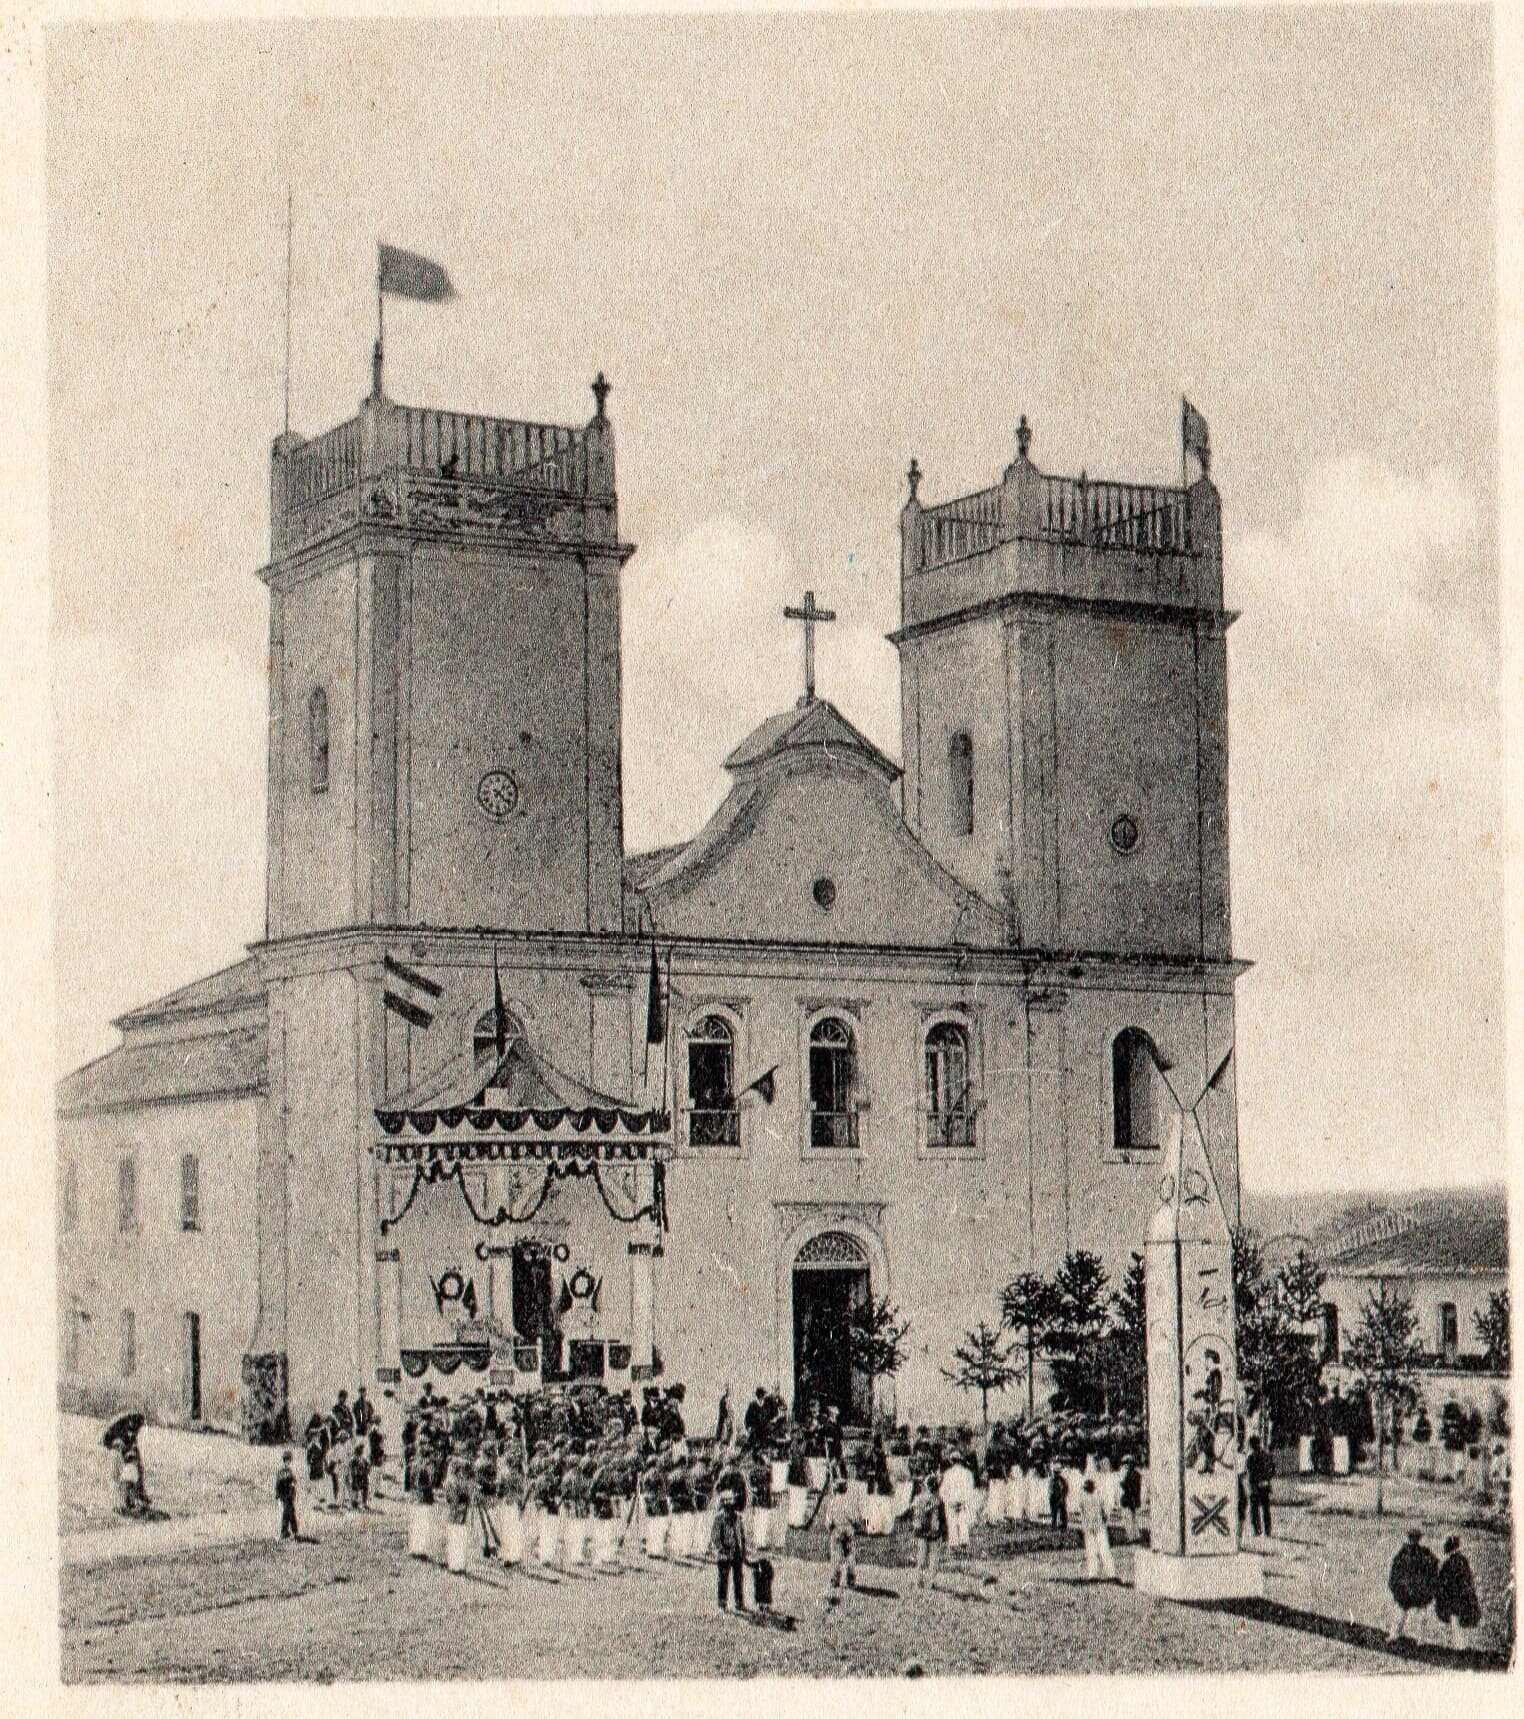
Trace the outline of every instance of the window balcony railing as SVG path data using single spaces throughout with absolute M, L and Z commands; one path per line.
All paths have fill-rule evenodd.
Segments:
M 694 1109 L 689 1112 L 689 1145 L 696 1147 L 736 1147 L 739 1143 L 739 1112 L 734 1108 L 717 1109 Z
M 810 1113 L 810 1142 L 812 1147 L 829 1150 L 849 1150 L 858 1147 L 858 1117 L 855 1111 L 841 1112 L 816 1109 Z
M 975 1133 L 972 1115 L 964 1111 L 939 1112 L 933 1110 L 926 1117 L 926 1138 L 928 1147 L 939 1149 L 967 1150 L 975 1146 Z

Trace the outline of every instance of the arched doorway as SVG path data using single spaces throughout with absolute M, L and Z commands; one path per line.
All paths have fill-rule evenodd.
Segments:
M 867 1302 L 872 1294 L 870 1266 L 866 1250 L 855 1237 L 843 1231 L 830 1231 L 813 1237 L 797 1252 L 792 1269 L 794 1388 L 796 1410 L 805 1412 L 813 1399 L 823 1411 L 835 1406 L 844 1423 L 865 1424 L 871 1419 L 867 1377 L 853 1369 L 850 1356 L 849 1324 L 853 1311 Z

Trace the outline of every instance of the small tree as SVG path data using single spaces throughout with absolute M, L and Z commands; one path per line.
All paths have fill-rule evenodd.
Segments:
M 1076 1250 L 1067 1255 L 1054 1278 L 1052 1312 L 1043 1347 L 1065 1407 L 1108 1411 L 1106 1379 L 1098 1365 L 1104 1358 L 1097 1347 L 1106 1327 L 1109 1298 L 1107 1291 L 1108 1276 L 1098 1256 L 1086 1250 Z
M 886 1297 L 870 1297 L 851 1312 L 848 1329 L 848 1348 L 852 1366 L 868 1377 L 870 1416 L 877 1406 L 877 1384 L 880 1378 L 892 1378 L 903 1364 L 909 1321 L 901 1321 L 899 1309 L 891 1304 Z
M 1053 1314 L 1053 1287 L 1037 1273 L 1027 1272 L 1021 1274 L 1006 1286 L 1001 1296 L 1002 1325 L 1011 1330 L 1026 1353 L 1027 1420 L 1035 1418 L 1034 1384 L 1036 1355 L 1042 1349 Z
M 1283 1264 L 1276 1276 L 1275 1291 L 1278 1303 L 1288 1320 L 1301 1329 L 1314 1328 L 1307 1334 L 1316 1338 L 1320 1333 L 1324 1310 L 1323 1289 L 1326 1279 L 1326 1272 L 1305 1250 L 1299 1248 L 1296 1254 Z
M 1511 1305 L 1509 1288 L 1505 1287 L 1490 1294 L 1486 1310 L 1472 1315 L 1473 1323 L 1478 1337 L 1483 1344 L 1489 1369 L 1498 1373 L 1509 1373 L 1511 1369 Z
M 1359 1328 L 1345 1351 L 1348 1364 L 1363 1377 L 1371 1397 L 1377 1444 L 1376 1514 L 1383 1514 L 1384 1455 L 1389 1428 L 1394 1435 L 1400 1414 L 1417 1399 L 1416 1380 L 1423 1349 L 1415 1337 L 1417 1319 L 1410 1300 L 1383 1283 L 1377 1292 L 1367 1296 Z
M 1001 1345 L 999 1330 L 992 1330 L 982 1321 L 973 1331 L 966 1333 L 962 1343 L 953 1350 L 954 1369 L 942 1369 L 943 1375 L 964 1391 L 979 1391 L 981 1398 L 981 1425 L 988 1428 L 988 1399 L 991 1392 L 1003 1392 L 1019 1375 L 1020 1369 L 1012 1363 L 1015 1345 Z
M 1146 1266 L 1142 1256 L 1134 1251 L 1124 1274 L 1121 1287 L 1112 1298 L 1112 1326 L 1110 1336 L 1114 1356 L 1115 1374 L 1120 1411 L 1138 1416 L 1146 1431 L 1147 1362 Z

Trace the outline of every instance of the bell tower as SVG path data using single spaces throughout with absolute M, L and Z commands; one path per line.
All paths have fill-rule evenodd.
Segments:
M 619 541 L 608 383 L 594 381 L 595 414 L 581 429 L 399 405 L 374 391 L 354 418 L 309 441 L 287 433 L 274 442 L 271 479 L 270 642 L 267 939 L 347 926 L 392 925 L 604 933 L 621 929 L 620 572 L 633 547 Z
M 1205 466 L 1205 423 L 1197 417 L 1198 480 L 1179 487 L 1051 476 L 1033 464 L 1029 423 L 1021 418 L 1015 458 L 992 488 L 932 506 L 923 505 L 916 463 L 902 516 L 902 626 L 893 638 L 901 654 L 905 818 L 941 863 L 1006 913 L 1010 940 L 1027 948 L 1203 961 L 1230 959 L 1227 787 L 1226 630 L 1233 617 L 1223 609 L 1220 504 Z

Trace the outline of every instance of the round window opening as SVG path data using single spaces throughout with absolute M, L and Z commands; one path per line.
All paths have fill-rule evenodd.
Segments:
M 1110 829 L 1110 841 L 1115 850 L 1121 854 L 1130 854 L 1136 847 L 1139 840 L 1139 832 L 1136 820 L 1125 814 L 1116 818 Z
M 812 894 L 816 903 L 823 911 L 829 911 L 833 906 L 837 897 L 837 886 L 830 877 L 821 877 L 814 882 Z

